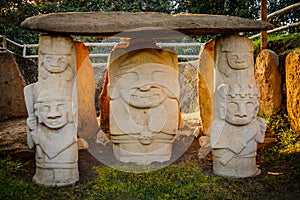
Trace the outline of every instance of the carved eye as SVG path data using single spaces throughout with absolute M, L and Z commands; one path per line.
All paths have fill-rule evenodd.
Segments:
M 43 103 L 40 105 L 40 112 L 49 112 L 50 110 L 50 105 Z
M 128 81 L 138 81 L 139 76 L 138 75 L 136 72 L 129 72 L 121 75 L 122 78 L 127 80 Z
M 51 62 L 52 58 L 51 56 L 45 56 L 45 61 L 47 62 Z
M 254 102 L 247 102 L 246 105 L 247 111 L 252 111 L 255 107 L 255 106 Z
M 233 60 L 234 61 L 238 59 L 238 55 L 236 54 L 230 53 L 229 56 L 229 60 Z
M 58 57 L 57 61 L 58 59 L 58 62 L 66 62 L 66 57 L 64 56 L 59 56 L 61 57 Z
M 66 110 L 66 105 L 64 103 L 61 103 L 57 104 L 57 109 L 58 111 L 62 111 Z
M 231 102 L 227 103 L 227 109 L 230 110 L 234 111 L 237 110 L 238 106 L 235 102 Z

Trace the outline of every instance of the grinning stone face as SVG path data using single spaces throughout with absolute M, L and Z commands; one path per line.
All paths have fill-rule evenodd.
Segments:
M 253 54 L 252 53 L 242 52 L 227 52 L 227 58 L 229 66 L 233 69 L 240 70 L 248 68 L 251 63 Z
M 116 88 L 119 92 L 122 99 L 130 105 L 134 107 L 141 108 L 148 108 L 155 107 L 162 103 L 168 96 L 169 93 L 175 90 L 176 84 L 173 79 L 176 75 L 173 69 L 167 66 L 162 66 L 159 64 L 155 64 L 151 64 L 141 65 L 119 73 L 117 75 L 119 78 L 116 84 Z
M 67 68 L 69 59 L 70 56 L 66 55 L 45 55 L 44 60 L 44 66 L 49 72 L 56 73 L 60 73 L 64 71 Z

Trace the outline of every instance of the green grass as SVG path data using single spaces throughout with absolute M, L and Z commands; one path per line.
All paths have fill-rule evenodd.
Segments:
M 295 133 L 289 132 L 280 136 L 276 144 L 260 149 L 258 157 L 258 162 L 262 170 L 262 174 L 256 177 L 239 179 L 218 177 L 210 173 L 204 173 L 199 161 L 187 161 L 177 164 L 173 164 L 162 169 L 145 173 L 131 173 L 119 171 L 109 167 L 93 167 L 96 173 L 96 177 L 90 181 L 78 184 L 74 186 L 61 188 L 50 188 L 41 186 L 37 186 L 27 181 L 23 178 L 28 173 L 25 169 L 26 164 L 8 157 L 0 159 L 0 189 L 1 187 L 0 199 L 109 199 L 111 200 L 120 199 L 206 199 L 296 199 L 300 193 L 300 153 L 299 142 L 297 139 L 287 140 L 289 144 L 283 144 L 279 142 L 291 137 L 296 138 Z M 285 122 L 281 123 L 277 121 L 284 121 L 284 115 L 267 119 L 268 124 L 275 130 L 282 129 L 282 133 L 290 127 Z
M 292 50 L 300 47 L 300 33 L 289 34 L 271 33 L 273 34 L 268 34 L 267 39 L 267 48 L 272 50 L 278 54 L 282 55 L 287 53 Z M 261 42 L 260 38 L 258 38 L 253 40 L 254 53 L 255 57 L 257 56 L 260 51 L 260 42 Z

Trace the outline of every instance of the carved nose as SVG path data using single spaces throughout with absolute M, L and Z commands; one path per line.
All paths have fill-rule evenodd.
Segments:
M 238 56 L 236 61 L 237 63 L 241 63 L 245 62 L 243 55 L 239 55 L 238 53 L 237 57 Z
M 245 105 L 241 104 L 243 105 L 239 105 L 238 110 L 236 114 L 236 116 L 241 117 L 242 118 L 247 117 L 247 113 L 246 110 Z
M 52 119 L 58 118 L 62 116 L 61 115 L 55 108 L 51 108 L 48 113 L 47 116 L 47 118 Z
M 142 91 L 149 91 L 151 87 L 151 85 L 144 85 L 138 88 Z

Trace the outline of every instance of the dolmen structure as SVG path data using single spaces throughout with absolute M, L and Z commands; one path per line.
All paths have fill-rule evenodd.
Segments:
M 74 184 L 78 179 L 78 158 L 77 137 L 89 138 L 98 133 L 100 128 L 95 124 L 96 118 L 95 112 L 88 103 L 93 96 L 78 91 L 90 87 L 87 76 L 86 80 L 81 70 L 91 68 L 89 60 L 83 61 L 80 48 L 86 48 L 83 44 L 73 41 L 72 35 L 122 38 L 124 42 L 115 46 L 110 55 L 107 67 L 107 88 L 105 88 L 108 105 L 107 112 L 100 115 L 107 116 L 108 137 L 113 145 L 113 154 L 117 160 L 126 163 L 135 163 L 139 165 L 169 161 L 172 155 L 172 145 L 178 133 L 180 120 L 178 70 L 177 53 L 157 47 L 154 40 L 164 38 L 179 38 L 212 34 L 218 34 L 213 47 L 215 49 L 213 75 L 209 79 L 210 92 L 213 97 L 213 121 L 210 126 L 208 135 L 213 155 L 213 172 L 218 175 L 229 177 L 247 177 L 259 174 L 255 160 L 257 143 L 263 142 L 266 125 L 263 119 L 257 117 L 258 108 L 259 90 L 254 78 L 253 49 L 251 41 L 237 33 L 243 32 L 267 30 L 273 28 L 271 24 L 259 21 L 228 16 L 188 14 L 171 15 L 160 13 L 91 12 L 85 13 L 56 13 L 31 17 L 22 22 L 22 28 L 44 32 L 39 41 L 38 81 L 25 87 L 24 91 L 28 115 L 28 146 L 36 149 L 36 171 L 33 181 L 38 184 L 50 186 L 62 186 Z

